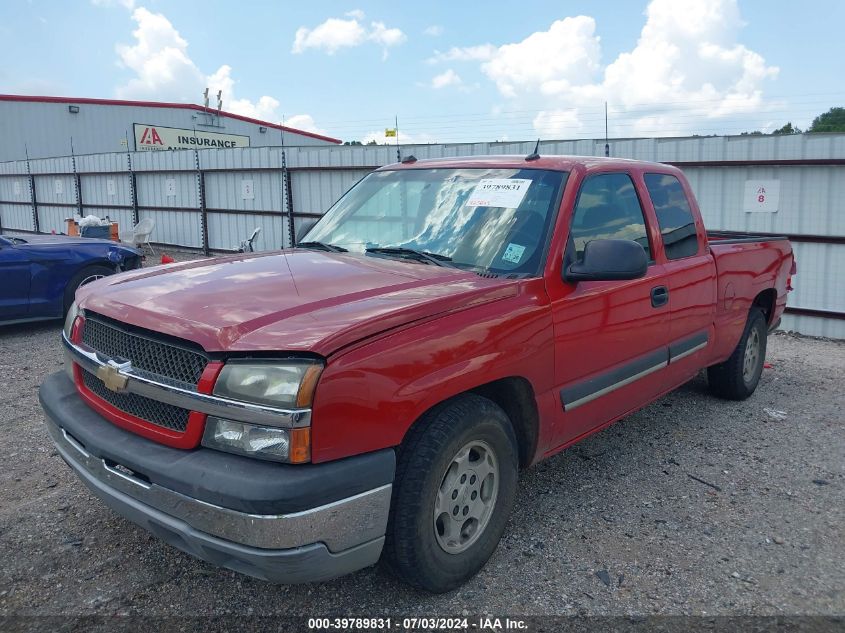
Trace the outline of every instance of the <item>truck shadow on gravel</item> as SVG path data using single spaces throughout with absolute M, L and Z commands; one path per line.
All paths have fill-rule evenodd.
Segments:
M 842 497 L 836 486 L 811 483 L 813 479 L 835 480 L 817 469 L 835 469 L 836 435 L 801 424 L 800 419 L 775 423 L 765 418 L 764 407 L 812 410 L 820 420 L 835 401 L 819 402 L 805 386 L 813 381 L 818 389 L 834 389 L 835 379 L 819 371 L 795 372 L 804 357 L 796 353 L 765 372 L 758 391 L 746 402 L 726 402 L 710 395 L 704 373 L 651 405 L 521 474 L 516 504 L 501 543 L 486 567 L 462 588 L 437 596 L 410 589 L 379 565 L 326 583 L 292 586 L 274 585 L 207 564 L 176 550 L 114 514 L 87 492 L 56 455 L 40 457 L 31 477 L 20 473 L 32 487 L 22 508 L 2 526 L 4 547 L 20 553 L 9 562 L 4 590 L 14 588 L 14 594 L 0 599 L 0 608 L 33 613 L 237 614 L 256 615 L 350 615 L 498 613 L 621 613 L 688 612 L 696 606 L 711 613 L 753 612 L 773 603 L 797 613 L 808 599 L 793 596 L 799 579 L 820 565 L 834 587 L 839 577 L 825 560 L 837 558 L 830 551 Z M 796 533 L 808 511 L 815 513 L 814 549 L 804 550 L 768 543 L 765 536 L 791 522 Z M 30 339 L 57 338 L 57 325 L 14 326 L 20 335 L 6 340 L 0 327 L 0 351 L 30 347 Z M 26 445 L 42 446 L 43 434 L 39 411 L 32 437 Z M 802 490 L 799 507 L 786 491 Z M 816 463 L 813 469 L 801 467 L 809 454 Z M 749 570 L 770 584 L 765 591 Z

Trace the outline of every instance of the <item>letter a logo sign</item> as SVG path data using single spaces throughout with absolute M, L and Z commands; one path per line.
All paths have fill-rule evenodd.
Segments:
M 164 145 L 164 144 L 155 127 L 146 127 L 142 135 L 140 142 L 141 144 L 150 145 Z

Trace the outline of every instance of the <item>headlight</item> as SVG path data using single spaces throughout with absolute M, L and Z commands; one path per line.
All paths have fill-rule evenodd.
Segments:
M 322 364 L 311 360 L 290 360 L 288 361 L 251 361 L 247 362 L 233 361 L 227 362 L 216 382 L 213 392 L 217 396 L 280 408 L 306 408 L 311 406 L 315 387 L 322 369 Z
M 261 459 L 293 463 L 302 463 L 310 460 L 310 428 L 285 429 L 281 428 L 261 426 L 209 416 L 206 425 L 202 441 L 203 446 L 223 451 Z
M 79 314 L 79 310 L 75 301 L 71 305 L 67 313 L 64 325 L 64 334 L 67 339 L 71 341 L 71 336 L 74 322 L 76 318 Z
M 63 329 L 65 338 L 70 342 L 73 332 L 73 327 L 77 317 L 80 315 L 80 311 L 75 300 L 71 305 L 67 313 Z M 64 369 L 71 381 L 75 381 L 74 370 L 74 364 L 70 354 L 65 348 L 64 355 Z

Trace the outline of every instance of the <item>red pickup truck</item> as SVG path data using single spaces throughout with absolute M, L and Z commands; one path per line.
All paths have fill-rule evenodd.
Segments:
M 278 583 L 324 580 L 385 560 L 394 573 L 414 585 L 437 593 L 457 587 L 483 567 L 500 540 L 514 502 L 518 471 L 560 451 L 683 384 L 705 368 L 714 394 L 740 400 L 754 392 L 763 368 L 768 332 L 780 322 L 795 265 L 788 239 L 706 232 L 684 173 L 664 164 L 612 159 L 534 155 L 416 161 L 413 157 L 369 174 L 341 198 L 293 250 L 235 255 L 134 271 L 101 280 L 81 288 L 65 324 L 66 371 L 51 375 L 39 390 L 49 433 L 65 461 L 105 504 L 179 549 L 221 566 Z

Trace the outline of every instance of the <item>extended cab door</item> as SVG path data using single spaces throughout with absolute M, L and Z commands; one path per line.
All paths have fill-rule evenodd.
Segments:
M 635 280 L 568 283 L 561 278 L 549 279 L 548 286 L 554 325 L 556 378 L 561 410 L 554 436 L 558 447 L 643 405 L 660 392 L 665 381 L 662 373 L 667 364 L 669 333 L 669 307 L 666 294 L 666 276 L 662 264 L 656 262 L 652 248 L 656 233 L 649 225 L 631 175 L 626 172 L 608 172 L 587 175 L 582 182 L 569 223 L 570 231 L 568 249 L 575 249 L 575 257 L 580 257 L 587 242 L 593 239 L 628 239 L 637 241 L 644 247 L 651 261 L 646 276 Z
M 2 285 L 0 289 L 0 322 L 28 317 L 31 276 L 29 257 L 25 250 L 16 248 L 10 240 L 0 237 L 0 278 Z
M 644 184 L 657 221 L 662 243 L 661 251 L 669 294 L 670 322 L 669 360 L 673 386 L 689 379 L 701 368 L 701 360 L 709 343 L 714 339 L 713 324 L 715 315 L 717 286 L 715 262 L 706 245 L 706 233 L 693 197 L 681 177 L 672 173 L 647 172 L 643 174 Z

